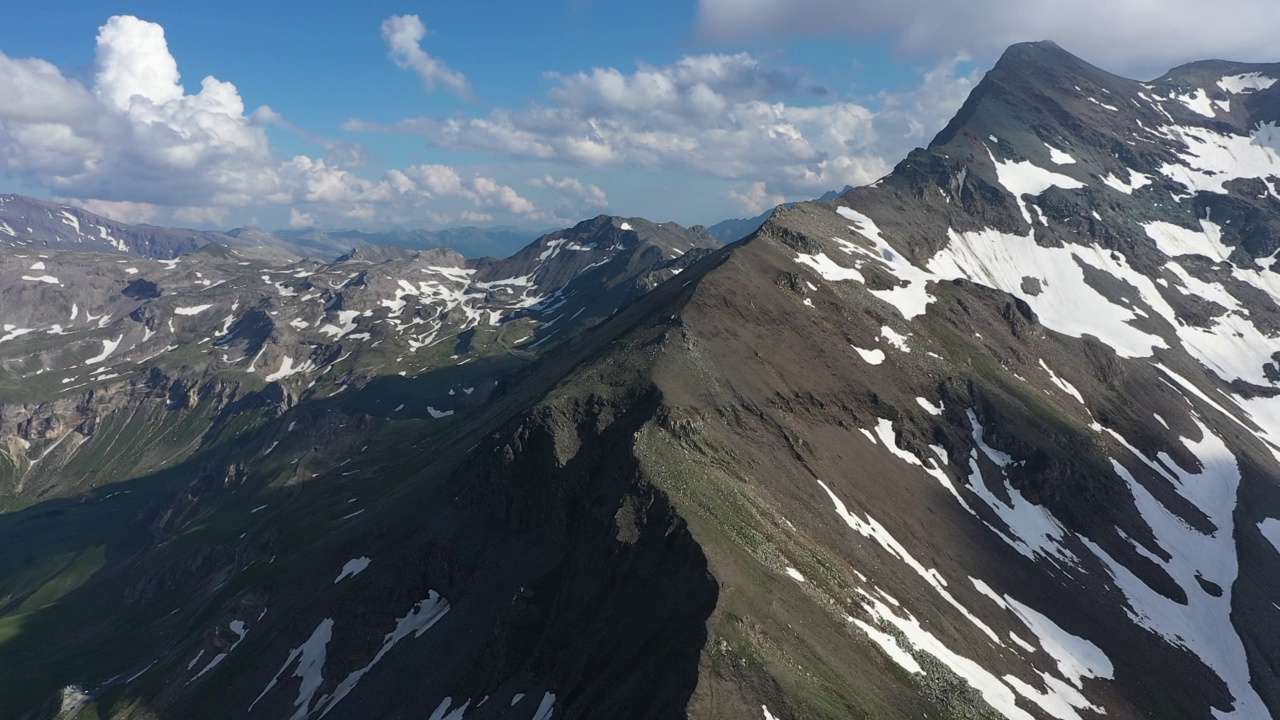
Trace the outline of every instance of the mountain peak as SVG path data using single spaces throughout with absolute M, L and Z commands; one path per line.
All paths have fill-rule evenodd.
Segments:
M 1063 108 L 1071 105 L 1082 96 L 1104 95 L 1116 92 L 1136 92 L 1140 86 L 1137 82 L 1110 73 L 1088 63 L 1050 40 L 1013 44 L 1002 55 L 995 65 L 977 85 L 956 115 L 931 143 L 930 148 L 951 143 L 961 131 L 967 129 L 980 138 L 1001 134 L 1011 126 L 1027 127 L 1042 124 L 1045 116 L 1065 114 Z
M 988 73 L 986 79 L 1033 89 L 1046 81 L 1062 81 L 1073 76 L 1080 76 L 1087 80 L 1106 79 L 1122 79 L 1089 63 L 1050 40 L 1018 43 L 1008 47 Z

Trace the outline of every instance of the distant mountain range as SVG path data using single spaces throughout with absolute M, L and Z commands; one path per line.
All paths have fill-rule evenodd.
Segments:
M 126 252 L 143 257 L 169 259 L 214 241 L 265 260 L 283 261 L 307 258 L 330 262 L 362 246 L 396 246 L 414 250 L 449 248 L 469 258 L 508 257 L 544 233 L 505 228 L 456 227 L 439 230 L 398 230 L 377 232 L 353 230 L 291 229 L 271 231 L 244 226 L 223 232 L 121 223 L 76 207 L 19 195 L 0 195 L 0 241 L 24 246 Z M 702 229 L 723 244 L 735 242 L 758 230 L 774 211 L 770 210 L 756 217 L 724 220 Z M 849 189 L 848 185 L 843 191 L 825 193 L 818 201 L 831 200 Z
M 540 233 L 498 228 L 458 227 L 435 231 L 421 230 L 373 232 L 306 229 L 270 231 L 254 228 L 237 228 L 224 232 L 162 227 L 145 224 L 134 225 L 115 221 L 80 208 L 18 195 L 0 195 L 0 242 L 35 248 L 125 252 L 141 257 L 170 259 L 213 242 L 236 248 L 261 259 L 285 261 L 307 258 L 330 261 L 362 245 L 395 245 L 414 250 L 449 247 L 467 257 L 506 257 L 533 241 Z
M 725 244 L 735 242 L 748 236 L 760 228 L 774 212 L 775 209 L 771 209 L 759 215 L 751 218 L 741 218 L 724 220 L 705 228 L 708 234 Z M 815 201 L 820 202 L 831 200 L 849 191 L 852 187 L 847 185 L 842 191 L 829 191 Z M 789 207 L 797 203 L 786 203 L 782 207 Z
M 276 231 L 270 234 L 294 253 L 304 257 L 335 257 L 361 245 L 394 245 L 418 250 L 446 247 L 454 250 L 469 258 L 490 257 L 501 258 L 509 256 L 534 240 L 540 233 L 510 229 L 489 229 L 467 226 L 432 231 L 426 230 L 403 230 L 380 232 L 368 232 L 352 230 L 330 231 L 315 229 Z M 242 230 L 232 230 L 231 234 L 243 234 Z

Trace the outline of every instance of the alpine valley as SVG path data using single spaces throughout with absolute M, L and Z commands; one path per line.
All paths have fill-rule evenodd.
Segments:
M 256 233 L 206 234 L 118 224 L 76 209 L 7 195 L 0 206 L 0 719 L 427 718 L 431 720 L 937 718 L 1268 718 L 1280 713 L 1280 75 L 1280 67 L 1206 60 L 1143 83 L 1111 75 L 1046 42 L 1011 46 L 928 148 L 915 150 L 881 181 L 827 199 L 778 208 L 746 237 L 724 246 L 703 229 L 604 216 L 541 237 L 508 258 L 473 260 L 424 240 L 416 250 L 312 232 L 277 242 Z M 356 247 L 337 261 L 301 259 L 309 248 Z

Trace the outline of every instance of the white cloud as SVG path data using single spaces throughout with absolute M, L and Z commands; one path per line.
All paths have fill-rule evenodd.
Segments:
M 171 213 L 175 219 L 186 222 L 205 225 L 219 225 L 223 223 L 229 211 L 224 207 L 185 206 L 176 209 Z
M 471 86 L 464 74 L 450 68 L 442 62 L 426 53 L 420 45 L 427 33 L 426 27 L 417 15 L 400 15 L 387 18 L 382 25 L 382 36 L 388 47 L 392 59 L 398 67 L 415 72 L 430 90 L 441 86 L 464 98 L 472 97 Z
M 517 215 L 534 215 L 537 211 L 534 205 L 509 186 L 501 185 L 491 178 L 479 176 L 472 179 L 470 186 L 471 190 L 479 196 L 483 205 L 500 208 Z
M 416 183 L 428 192 L 441 195 L 461 195 L 466 192 L 462 184 L 462 179 L 453 167 L 435 164 L 421 164 L 406 168 L 405 176 Z
M 604 190 L 593 184 L 583 182 L 576 178 L 568 177 L 557 179 L 549 174 L 542 178 L 532 180 L 534 184 L 563 191 L 576 197 L 588 204 L 597 207 L 608 206 L 608 197 Z
M 91 120 L 97 109 L 95 99 L 83 86 L 64 77 L 55 65 L 40 59 L 12 59 L 0 52 L 0 96 L 5 102 L 0 107 L 0 118 L 13 122 L 28 124 L 55 123 L 70 119 L 82 123 Z
M 58 202 L 70 205 L 77 205 L 88 211 L 118 222 L 130 224 L 145 223 L 155 218 L 159 211 L 158 207 L 152 204 L 123 201 L 83 200 L 70 198 L 57 198 Z
M 508 214 L 508 218 L 539 217 L 539 210 L 515 189 L 478 173 L 462 178 L 454 168 L 435 166 L 389 170 L 380 178 L 364 178 L 353 171 L 368 160 L 361 146 L 318 138 L 298 129 L 267 106 L 248 111 L 235 85 L 210 76 L 201 80 L 199 92 L 188 95 L 160 25 L 129 16 L 114 16 L 99 29 L 91 86 L 73 79 L 45 60 L 12 58 L 0 52 L 0 173 L 20 178 L 57 196 L 124 221 L 167 219 L 187 223 L 222 224 L 233 208 L 267 205 L 306 207 L 295 211 L 316 224 L 350 218 L 412 224 L 469 210 Z M 324 147 L 324 157 L 300 155 L 282 159 L 273 151 L 266 131 L 274 124 Z M 388 30 L 396 43 L 416 33 L 408 17 Z M 445 72 L 440 82 L 461 78 Z M 409 55 L 417 70 L 421 57 Z M 438 208 L 441 197 L 453 205 Z
M 489 177 L 480 175 L 464 178 L 455 167 L 435 164 L 421 164 L 405 168 L 403 172 L 398 171 L 385 182 L 396 185 L 400 192 L 417 192 L 429 197 L 450 197 L 463 198 L 481 207 L 496 207 L 518 216 L 539 217 L 539 212 L 532 202 L 523 197 L 512 187 L 504 185 Z
M 316 224 L 316 219 L 313 214 L 299 211 L 297 208 L 290 208 L 288 223 L 289 227 L 296 228 L 314 227 Z
M 113 16 L 101 27 L 98 34 L 97 72 L 95 80 L 95 91 L 105 104 L 121 112 L 128 112 L 135 103 L 148 103 L 155 106 L 181 102 L 184 96 L 176 61 L 169 52 L 163 28 L 158 24 L 144 21 L 132 16 Z
M 748 184 L 744 190 L 729 190 L 727 196 L 736 202 L 750 216 L 758 215 L 767 209 L 775 207 L 785 202 L 786 198 L 782 196 L 770 193 L 767 188 L 767 183 L 762 180 Z
M 530 183 L 535 186 L 548 189 L 556 195 L 554 214 L 557 220 L 573 221 L 587 214 L 607 208 L 609 204 L 607 193 L 597 185 L 586 183 L 577 178 L 571 177 L 556 178 L 549 174 L 539 178 L 531 178 Z
M 1280 25 L 1280 5 L 1272 0 L 1160 0 L 1077 0 L 1073 2 L 1028 2 L 1024 0 L 903 0 L 897 3 L 880 0 L 698 0 L 699 28 L 704 35 L 722 41 L 764 35 L 846 34 L 863 37 L 891 36 L 902 51 L 936 56 L 968 51 L 987 59 L 1015 42 L 1051 39 L 1088 60 L 1122 73 L 1159 73 L 1171 65 L 1190 60 L 1223 57 L 1241 60 L 1275 60 L 1275 28 Z
M 770 197 L 807 198 L 847 184 L 859 185 L 880 177 L 911 148 L 925 143 L 942 127 L 978 79 L 976 73 L 961 74 L 962 58 L 949 59 L 924 76 L 918 88 L 904 94 L 884 94 L 861 101 L 830 99 L 830 93 L 794 69 L 771 69 L 749 54 L 692 56 L 662 67 L 643 65 L 630 74 L 608 67 L 570 75 L 550 75 L 555 82 L 546 101 L 519 110 L 497 109 L 483 117 L 415 118 L 388 125 L 350 120 L 347 129 L 419 133 L 440 147 L 478 151 L 509 158 L 548 160 L 579 165 L 636 167 L 766 185 L 753 200 L 735 198 L 745 206 Z
M 566 75 L 549 72 L 548 76 L 559 83 L 550 93 L 552 98 L 565 105 L 579 107 L 598 107 L 611 110 L 652 112 L 656 109 L 670 112 L 712 115 L 723 113 L 728 104 L 764 98 L 805 94 L 826 95 L 826 89 L 808 81 L 802 72 L 793 68 L 769 69 L 748 53 L 712 54 L 684 57 L 667 66 L 654 66 L 642 63 L 636 72 L 627 75 L 614 68 L 602 68 Z
M 0 53 L 0 169 L 69 197 L 171 206 L 236 204 L 277 190 L 266 134 L 260 124 L 244 113 L 244 106 L 234 86 L 211 77 L 205 78 L 197 95 L 185 95 L 160 26 L 126 16 L 115 16 L 98 32 L 94 86 L 90 89 L 66 77 L 43 59 L 12 59 Z

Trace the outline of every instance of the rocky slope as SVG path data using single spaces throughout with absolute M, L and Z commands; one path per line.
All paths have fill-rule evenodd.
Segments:
M 715 244 L 713 240 L 678 227 L 603 217 L 544 237 L 509 259 L 470 261 L 450 250 L 423 251 L 362 249 L 333 264 L 304 261 L 267 266 L 233 248 L 212 244 L 172 260 L 120 259 L 96 253 L 19 251 L 0 260 L 0 469 L 5 504 L 101 484 L 100 468 L 76 465 L 94 451 L 101 424 L 130 440 L 109 453 L 124 474 L 152 466 L 151 454 L 166 458 L 209 432 L 206 424 L 243 403 L 283 409 L 359 387 L 377 379 L 414 390 L 411 397 L 388 397 L 378 411 L 387 416 L 438 419 L 483 402 L 503 376 L 561 340 L 600 320 L 688 264 L 685 252 Z M 199 405 L 206 422 L 192 422 L 193 437 L 172 438 L 149 450 L 177 416 Z
M 19 247 L 38 248 L 64 248 L 91 251 L 128 253 L 140 257 L 169 259 L 198 248 L 223 237 L 218 233 L 120 223 L 78 208 L 11 194 L 0 195 L 0 243 Z
M 1046 43 L 1011 47 L 942 134 L 875 185 L 778 211 L 749 239 L 665 271 L 642 258 L 673 255 L 683 244 L 616 254 L 628 287 L 653 288 L 588 330 L 560 340 L 549 317 L 531 343 L 556 338 L 534 363 L 503 376 L 486 401 L 439 422 L 381 417 L 370 409 L 388 398 L 378 379 L 335 396 L 305 398 L 247 430 L 218 432 L 183 460 L 71 498 L 35 503 L 1 517 L 0 587 L 0 713 L 16 717 L 186 718 L 190 717 L 669 718 L 1268 718 L 1280 707 L 1280 646 L 1270 628 L 1280 621 L 1280 411 L 1274 235 L 1280 177 L 1271 136 L 1280 67 L 1195 63 L 1150 84 L 1114 77 Z M 597 219 L 516 256 L 501 279 L 482 263 L 467 278 L 515 317 L 541 262 L 566 257 L 555 282 L 590 272 L 582 234 L 645 233 Z M 579 293 L 540 290 L 529 311 L 567 315 Z M 393 389 L 408 402 L 425 399 L 409 386 Z

